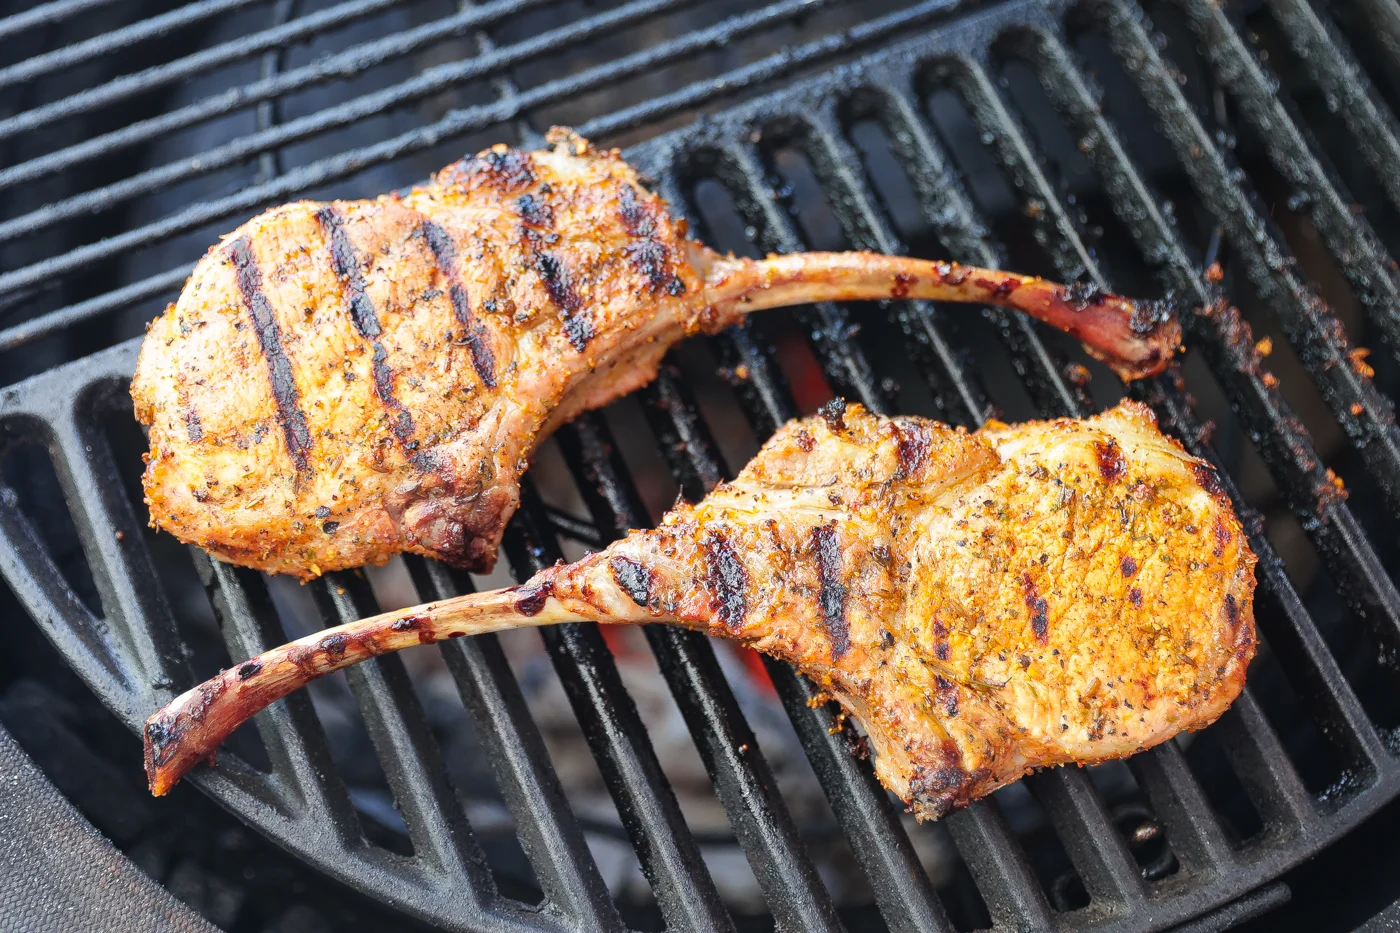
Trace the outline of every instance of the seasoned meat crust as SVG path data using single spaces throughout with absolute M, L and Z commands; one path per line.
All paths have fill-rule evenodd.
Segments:
M 923 819 L 938 817 L 1040 767 L 1123 757 L 1214 721 L 1238 695 L 1255 648 L 1253 554 L 1212 469 L 1159 433 L 1149 408 L 1129 401 L 1096 418 L 990 425 L 973 434 L 919 418 L 880 418 L 856 406 L 834 405 L 780 430 L 733 482 L 720 485 L 698 505 L 679 504 L 655 530 L 637 532 L 578 563 L 548 569 L 520 588 L 475 594 L 378 616 L 279 647 L 180 696 L 146 724 L 147 767 L 154 793 L 163 793 L 244 719 L 315 677 L 387 651 L 444 638 L 582 618 L 611 623 L 668 622 L 737 641 L 791 662 L 842 703 L 866 731 L 879 778 Z
M 577 413 L 648 382 L 668 345 L 682 334 L 726 324 L 705 302 L 678 225 L 615 152 L 594 151 L 575 136 L 555 134 L 551 151 L 524 153 L 501 146 L 449 167 L 424 188 L 371 201 L 290 204 L 267 212 L 234 231 L 200 261 L 181 297 L 148 330 L 132 388 L 138 418 L 150 427 L 151 452 L 143 483 L 154 523 L 228 561 L 308 578 L 327 570 L 383 561 L 401 549 L 487 570 L 495 559 L 502 527 L 518 503 L 517 479 L 539 436 Z
M 879 418 L 855 405 L 782 428 L 732 483 L 721 485 L 700 504 L 675 508 L 655 531 L 641 532 L 554 575 L 551 590 L 565 608 L 583 617 L 672 620 L 791 661 L 839 700 L 865 728 L 881 781 L 923 817 L 937 817 L 1043 766 L 1119 758 L 1214 721 L 1238 695 L 1256 646 L 1252 610 L 1254 556 L 1212 470 L 1158 431 L 1150 408 L 1129 401 L 1092 419 L 989 425 L 974 435 L 918 418 Z
M 719 256 L 692 240 L 616 152 L 598 151 L 567 131 L 554 131 L 551 150 L 524 153 L 501 145 L 444 169 L 427 186 L 370 201 L 298 202 L 273 209 L 235 230 L 199 262 L 180 297 L 148 330 L 131 388 L 137 417 L 150 427 L 151 450 L 143 482 L 153 524 L 234 563 L 307 578 L 410 551 L 479 571 L 492 567 L 506 521 L 518 505 L 518 479 L 537 443 L 560 424 L 650 381 L 669 345 L 691 333 L 716 331 L 754 310 L 821 300 L 917 297 L 1011 307 L 1074 335 L 1127 379 L 1159 372 L 1179 346 L 1179 326 L 1165 305 L 1003 272 L 871 253 L 807 253 L 757 260 Z

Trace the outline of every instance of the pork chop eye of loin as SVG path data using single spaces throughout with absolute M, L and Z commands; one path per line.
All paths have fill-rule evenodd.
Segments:
M 1213 472 L 1158 432 L 1149 409 L 1127 403 L 1095 418 L 989 426 L 973 435 L 918 418 L 884 419 L 854 406 L 783 427 L 732 483 L 720 485 L 698 505 L 679 505 L 654 530 L 640 531 L 577 563 L 548 569 L 522 587 L 460 597 L 320 632 L 229 669 L 152 716 L 146 727 L 147 768 L 153 792 L 163 793 L 247 717 L 317 676 L 384 652 L 450 637 L 582 618 L 615 623 L 666 622 L 736 640 L 793 663 L 841 702 L 865 728 L 880 779 L 922 818 L 936 817 L 1041 766 L 1119 758 L 1215 720 L 1240 691 L 1254 647 L 1252 554 Z
M 753 310 L 825 299 L 922 298 L 998 305 L 1028 313 L 1076 336 L 1127 379 L 1160 371 L 1178 347 L 1179 325 L 1164 306 L 1001 272 L 864 253 L 801 254 L 756 261 L 720 256 L 691 239 L 616 152 L 600 152 L 567 131 L 553 131 L 549 150 L 526 153 L 500 146 L 445 168 L 425 187 L 368 201 L 287 204 L 237 228 L 200 261 L 178 300 L 148 330 L 132 387 L 138 419 L 150 426 L 151 453 L 143 482 L 153 524 L 234 563 L 305 578 L 410 551 L 480 571 L 492 567 L 505 523 L 518 503 L 518 479 L 537 443 L 560 423 L 651 381 L 666 350 L 684 335 L 716 332 Z

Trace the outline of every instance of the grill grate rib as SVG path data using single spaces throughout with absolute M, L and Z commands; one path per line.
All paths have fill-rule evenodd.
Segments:
M 718 180 L 762 251 L 802 249 L 804 229 L 777 190 L 775 152 L 788 148 L 807 160 L 844 238 L 853 248 L 904 250 L 850 131 L 856 121 L 872 121 L 909 179 L 923 217 L 954 259 L 995 267 L 1009 255 L 955 170 L 923 103 L 935 88 L 951 89 L 1019 196 L 1036 207 L 1027 222 L 1059 275 L 1113 286 L 1065 193 L 996 74 L 1006 55 L 1028 64 L 1073 135 L 1147 270 L 1210 314 L 1188 316 L 1189 344 L 1201 352 L 1356 621 L 1364 616 L 1391 657 L 1400 647 L 1400 595 L 1375 547 L 1240 324 L 1135 162 L 1063 31 L 1069 12 L 1099 28 L 1166 133 L 1193 193 L 1216 217 L 1231 251 L 1293 344 L 1391 514 L 1400 514 L 1400 442 L 1390 401 L 1352 359 L 1341 326 L 1304 280 L 1274 223 L 1191 106 L 1141 10 L 1123 0 L 1041 4 L 1011 0 L 647 143 L 628 155 L 698 229 L 697 183 Z M 692 0 L 639 0 L 500 46 L 480 31 L 547 0 L 495 0 L 282 72 L 274 49 L 386 11 L 387 0 L 353 0 L 295 17 L 284 0 L 267 28 L 0 120 L 4 132 L 27 133 L 230 63 L 265 54 L 261 76 L 230 91 L 0 169 L 0 190 L 55 177 L 123 148 L 256 106 L 255 132 L 0 221 L 0 242 L 43 235 L 82 215 L 257 159 L 263 171 L 254 183 L 0 273 L 0 297 L 25 301 L 30 289 L 103 268 L 117 257 L 474 132 L 510 123 L 524 137 L 532 114 L 839 6 L 836 0 L 783 0 L 534 86 L 518 87 L 511 69 L 555 50 L 683 10 Z M 1053 908 L 996 799 L 948 817 L 947 826 L 997 929 L 1160 929 L 1217 908 L 1276 877 L 1400 793 L 1393 735 L 1375 724 L 1222 459 L 1183 385 L 1170 376 L 1131 389 L 1192 452 L 1215 462 L 1259 557 L 1258 619 L 1269 649 L 1347 761 L 1347 781 L 1319 796 L 1309 792 L 1251 687 L 1214 729 L 1265 830 L 1236 845 L 1215 813 L 1183 747 L 1171 742 L 1130 766 L 1182 869 L 1164 880 L 1146 879 L 1103 794 L 1083 769 L 1055 769 L 1028 780 L 1089 894 L 1089 907 L 1062 913 Z M 408 859 L 368 843 L 309 699 L 296 695 L 256 719 L 272 770 L 265 775 L 231 755 L 197 782 L 245 819 L 333 875 L 429 922 L 451 929 L 624 929 L 497 639 L 490 635 L 440 646 L 546 899 L 538 911 L 499 894 L 401 661 L 392 657 L 350 670 L 348 678 L 415 849 Z M 106 615 L 95 620 L 63 582 L 11 495 L 0 497 L 0 569 L 54 641 L 108 706 L 133 727 L 192 677 L 98 418 L 99 400 L 120 398 L 136 349 L 130 342 L 15 387 L 0 400 L 6 442 L 40 441 L 52 452 Z M 636 708 L 596 627 L 572 624 L 540 633 L 669 929 L 733 929 Z M 836 931 L 842 924 L 710 645 L 695 633 L 648 628 L 647 638 L 778 926 Z M 1394 355 L 1400 356 L 1400 276 L 1228 12 L 1198 0 L 1174 0 L 1203 44 L 1217 81 L 1289 183 L 1310 196 L 1312 221 Z M 889 928 L 944 931 L 953 927 L 890 800 L 851 749 L 855 736 L 788 666 L 767 670 Z M 505 551 L 518 578 L 554 562 L 560 534 L 594 548 L 652 519 L 602 416 L 589 414 L 557 435 L 591 520 L 547 507 L 527 481 Z M 961 7 L 957 0 L 928 0 L 588 120 L 585 135 L 613 138 L 901 34 Z M 1324 13 L 1299 0 L 1268 2 L 1318 86 L 1331 96 L 1387 196 L 1400 207 L 1397 123 Z M 903 302 L 887 310 L 944 420 L 975 427 L 996 410 L 953 317 L 930 302 Z M 675 356 L 640 397 L 660 452 L 688 496 L 696 499 L 730 474 Z M 864 319 L 837 303 L 797 310 L 826 383 L 877 411 L 897 411 L 901 394 L 850 328 Z M 277 171 L 284 146 L 474 81 L 490 81 L 497 96 L 388 139 Z M 989 311 L 999 341 L 1041 414 L 1085 414 L 1096 406 L 1059 348 L 1026 319 Z M 263 578 L 197 555 L 195 563 L 235 661 L 285 639 Z M 722 364 L 747 373 L 733 394 L 760 440 L 799 409 L 761 328 L 746 323 L 711 340 Z M 480 53 L 285 123 L 273 109 L 287 93 L 326 83 L 467 35 Z M 0 86 L 58 70 L 252 4 L 249 0 L 205 0 L 0 70 Z M 173 291 L 189 272 L 183 264 L 48 311 L 0 331 L 1 352 Z M 325 625 L 373 613 L 377 605 L 365 579 L 347 573 L 311 587 Z M 61 0 L 0 21 L 0 39 L 101 6 L 103 0 Z M 406 562 L 420 598 L 434 599 L 471 589 L 471 579 L 416 558 Z M 1360 0 L 1383 42 L 1400 36 L 1392 2 Z M 1233 910 L 1262 910 L 1281 896 L 1271 887 Z

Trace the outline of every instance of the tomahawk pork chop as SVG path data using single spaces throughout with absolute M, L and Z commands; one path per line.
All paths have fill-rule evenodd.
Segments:
M 149 427 L 151 451 L 143 482 L 153 524 L 230 562 L 307 579 L 329 570 L 380 562 L 406 550 L 479 571 L 492 567 L 504 524 L 518 504 L 518 480 L 538 442 L 561 423 L 650 381 L 669 346 L 687 334 L 716 332 L 752 310 L 819 300 L 918 297 L 1012 307 L 1068 331 L 1128 378 L 1158 372 L 1177 349 L 1180 328 L 1163 306 L 1007 273 L 864 253 L 801 254 L 756 261 L 719 256 L 691 239 L 616 152 L 599 152 L 568 132 L 555 131 L 548 151 L 524 152 L 499 146 L 444 169 L 425 187 L 368 201 L 291 203 L 271 210 L 236 229 L 199 262 L 178 300 L 148 329 L 132 387 L 137 417 Z
M 318 676 L 386 651 L 451 637 L 579 619 L 611 623 L 667 622 L 733 640 L 791 662 L 842 703 L 866 731 L 879 778 L 923 819 L 940 816 L 1038 767 L 1119 758 L 1214 721 L 1240 692 L 1255 647 L 1253 555 L 1212 469 L 1159 432 L 1149 408 L 1129 402 L 1091 419 L 989 425 L 973 434 L 919 418 L 883 418 L 840 404 L 782 428 L 740 474 L 695 505 L 679 504 L 655 530 L 640 531 L 576 563 L 549 568 L 521 587 L 458 597 L 316 633 L 229 669 L 156 713 L 146 723 L 146 763 L 153 793 L 161 794 L 252 714 Z

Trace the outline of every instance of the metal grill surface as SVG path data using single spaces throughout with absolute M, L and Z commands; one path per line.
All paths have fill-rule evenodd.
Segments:
M 1259 556 L 1258 621 L 1266 646 L 1242 698 L 1201 739 L 1221 750 L 1229 780 L 1203 765 L 1192 744 L 1172 742 L 1129 761 L 1144 804 L 1169 846 L 1169 870 L 1145 865 L 1088 771 L 1056 768 L 1026 781 L 1071 864 L 1077 894 L 1043 882 L 996 798 L 945 820 L 994 930 L 1162 930 L 1201 916 L 1217 926 L 1276 904 L 1287 892 L 1274 880 L 1400 793 L 1395 708 L 1382 700 L 1400 644 L 1392 523 L 1400 512 L 1400 439 L 1385 385 L 1400 349 L 1400 284 L 1387 212 L 1400 208 L 1400 152 L 1391 75 L 1370 63 L 1400 40 L 1400 6 L 1380 0 L 1327 10 L 1300 0 L 1271 0 L 1247 22 L 1208 0 L 1170 0 L 1151 12 L 1119 0 L 1001 3 L 966 12 L 945 0 L 875 14 L 662 94 L 593 116 L 579 130 L 601 141 L 645 138 L 668 119 L 684 123 L 625 152 L 706 241 L 725 249 L 784 252 L 810 245 L 918 252 L 1088 281 L 1125 292 L 1170 292 L 1191 308 L 1184 368 L 1131 389 L 1192 452 L 1217 464 Z M 0 352 L 112 343 L 184 280 L 190 262 L 122 279 L 117 261 L 181 236 L 201 236 L 272 202 L 381 180 L 372 165 L 420 179 L 413 156 L 490 135 L 519 138 L 540 111 L 837 4 L 788 0 L 724 18 L 625 56 L 524 85 L 512 75 L 533 57 L 680 8 L 674 0 L 644 0 L 586 14 L 548 34 L 497 44 L 480 32 L 547 0 L 495 0 L 296 67 L 273 60 L 279 48 L 393 6 L 388 0 L 351 0 L 298 17 L 282 2 L 273 26 L 0 118 L 0 138 L 15 140 L 0 176 L 8 207 L 0 222 Z M 624 928 L 498 639 L 487 636 L 440 645 L 544 897 L 527 905 L 498 890 L 401 659 L 392 656 L 348 670 L 348 681 L 411 842 L 411 857 L 370 842 L 308 697 L 294 696 L 257 717 L 265 768 L 228 753 L 193 780 L 235 814 L 328 874 L 444 930 Z M 130 415 L 125 393 L 138 346 L 133 338 L 3 389 L 0 428 L 10 448 L 41 446 L 51 460 L 96 592 L 84 600 L 13 488 L 0 497 L 0 569 L 41 628 L 104 703 L 130 728 L 193 681 L 184 635 L 144 536 L 145 510 L 127 494 L 111 424 Z M 910 410 L 973 427 L 995 414 L 1085 415 L 1121 395 L 1123 388 L 1037 324 L 993 312 L 976 320 L 926 302 L 818 306 L 730 330 L 705 347 L 730 379 L 732 406 L 758 440 L 832 391 L 879 411 Z M 595 625 L 542 630 L 547 651 L 669 929 L 733 927 L 612 654 Z M 779 929 L 838 930 L 842 922 L 711 644 L 697 634 L 650 626 L 645 636 Z M 904 931 L 954 928 L 892 801 L 878 786 L 849 726 L 786 664 L 766 668 L 887 927 Z M 588 518 L 547 506 L 528 476 L 504 551 L 519 580 L 561 556 L 561 537 L 592 547 L 657 520 L 608 412 L 585 415 L 556 436 Z M 687 375 L 695 361 L 680 351 L 638 398 L 655 450 L 684 494 L 695 499 L 732 472 Z M 27 135 L 235 60 L 266 64 L 251 83 L 43 153 L 20 155 Z M 233 112 L 254 113 L 257 124 L 193 155 L 28 206 L 15 195 L 120 149 Z M 264 577 L 191 555 L 233 661 L 286 639 Z M 479 51 L 298 117 L 270 110 L 298 89 L 360 72 L 446 37 L 468 35 Z M 381 139 L 365 133 L 340 154 L 294 163 L 297 141 L 370 119 L 416 97 L 473 81 L 492 82 L 492 97 Z M 0 69 L 0 87 L 18 87 L 170 29 L 252 4 L 205 0 Z M 57 248 L 52 230 L 227 166 L 262 165 L 253 182 L 158 215 L 132 209 L 122 231 Z M 378 611 L 368 580 L 348 572 L 310 585 L 323 625 Z M 952 106 L 1017 208 L 1011 222 L 990 215 L 987 182 L 946 131 Z M 422 600 L 469 590 L 471 578 L 412 558 L 406 565 Z M 1325 101 L 1332 138 L 1275 77 L 1270 51 Z M 0 41 L 47 17 L 74 16 L 102 0 L 60 0 L 0 21 Z M 1258 825 L 1244 833 L 1220 786 L 1238 787 Z M 1052 160 L 1050 132 L 1066 133 L 1081 161 L 1069 168 Z M 1248 136 L 1263 166 L 1247 177 L 1235 154 Z M 794 380 L 794 351 L 812 362 L 818 386 Z M 1276 24 L 1279 42 L 1253 31 L 1258 18 Z M 1327 275 L 1330 305 L 1312 281 Z M 1368 358 L 1352 339 L 1377 342 Z M 793 192 L 814 181 L 816 200 Z

